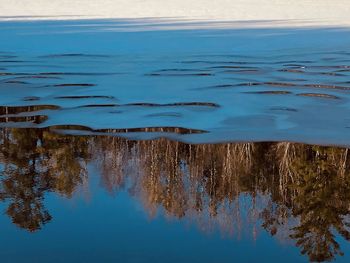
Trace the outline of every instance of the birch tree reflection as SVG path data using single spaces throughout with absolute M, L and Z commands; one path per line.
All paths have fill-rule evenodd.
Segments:
M 339 242 L 340 237 L 350 240 L 349 208 L 350 204 L 350 181 L 348 148 L 324 147 L 292 143 L 239 143 L 208 145 L 190 145 L 163 139 L 150 141 L 130 141 L 114 137 L 102 136 L 72 136 L 55 134 L 48 129 L 1 129 L 0 164 L 1 162 L 0 200 L 9 202 L 6 212 L 19 227 L 32 231 L 37 230 L 52 219 L 48 210 L 45 206 L 45 196 L 49 191 L 68 198 L 72 197 L 78 187 L 88 180 L 87 163 L 93 164 L 99 168 L 101 184 L 110 194 L 114 195 L 120 191 L 125 190 L 140 201 L 151 218 L 160 213 L 166 217 L 190 221 L 204 231 L 209 232 L 220 231 L 224 236 L 236 237 L 248 233 L 257 238 L 260 231 L 266 231 L 280 240 L 292 242 L 312 261 L 330 261 L 343 254 Z
M 332 147 L 322 147 L 291 143 L 256 143 L 209 145 L 190 145 L 162 140 L 127 143 L 119 138 L 100 137 L 95 140 L 98 151 L 96 158 L 104 171 L 102 180 L 107 189 L 127 188 L 131 194 L 137 196 L 152 218 L 162 207 L 166 216 L 180 219 L 184 217 L 195 223 L 204 231 L 220 231 L 225 235 L 239 235 L 241 230 L 249 228 L 253 236 L 257 235 L 257 227 L 264 229 L 273 235 L 292 240 L 311 261 L 329 261 L 343 254 L 337 240 L 341 236 L 348 240 L 350 236 L 349 227 L 350 183 L 348 149 Z

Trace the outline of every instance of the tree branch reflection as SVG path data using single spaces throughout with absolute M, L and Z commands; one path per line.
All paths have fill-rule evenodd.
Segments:
M 48 129 L 2 129 L 0 137 L 1 142 L 0 157 L 1 168 L 0 181 L 0 200 L 9 202 L 6 212 L 15 225 L 30 231 L 37 231 L 52 219 L 44 201 L 45 193 L 52 192 L 70 198 L 88 177 L 87 163 L 93 163 L 99 167 L 102 185 L 111 195 L 125 190 L 140 201 L 151 217 L 161 213 L 170 218 L 184 218 L 194 223 L 205 232 L 219 231 L 224 235 L 239 237 L 243 231 L 249 231 L 255 239 L 261 228 L 282 241 L 294 241 L 302 253 L 307 255 L 311 261 L 328 261 L 343 253 L 337 240 L 339 235 L 349 241 L 350 235 L 349 205 L 350 201 L 350 181 L 348 149 L 307 145 L 292 143 L 238 143 L 210 145 L 190 145 L 161 139 L 153 141 L 130 141 L 114 137 L 102 136 L 71 136 L 54 134 Z

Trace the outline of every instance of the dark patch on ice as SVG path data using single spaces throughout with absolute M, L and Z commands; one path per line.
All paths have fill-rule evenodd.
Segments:
M 153 107 L 163 107 L 182 106 L 196 106 L 215 107 L 221 107 L 218 104 L 210 102 L 181 102 L 177 103 L 169 103 L 165 104 L 147 103 L 133 103 L 122 105 L 123 106 L 136 106 Z
M 237 85 L 233 84 L 223 84 L 219 85 L 216 85 L 208 87 L 202 88 L 195 88 L 197 89 L 201 89 L 212 88 L 216 88 L 214 89 L 219 88 L 217 89 L 224 88 L 222 89 L 226 88 L 237 87 Z
M 292 92 L 288 91 L 272 91 L 268 90 L 270 91 L 251 91 L 243 92 L 241 93 L 250 94 L 263 94 L 278 95 L 288 94 L 292 94 Z
M 24 96 L 23 101 L 36 101 L 40 100 L 40 97 L 34 96 L 28 96 L 26 97 L 25 98 Z
M 282 72 L 297 73 L 305 73 L 305 71 L 297 69 L 281 69 L 277 71 Z
M 236 64 L 240 65 L 251 64 L 257 64 L 253 62 L 252 62 L 238 61 L 218 61 L 200 60 L 190 60 L 188 61 L 181 61 L 178 63 L 189 64 L 198 64 L 196 63 L 203 64 L 224 64 L 222 65 L 229 64 Z
M 263 86 L 282 87 L 286 87 L 307 88 L 312 88 L 329 89 L 346 90 L 350 90 L 350 87 L 336 85 L 318 84 L 296 84 L 288 82 L 245 82 L 247 83 L 229 84 L 223 84 L 211 86 L 205 88 L 203 89 L 220 88 L 240 87 L 249 86 Z M 350 81 L 349 83 L 345 82 L 341 82 L 344 84 L 350 84 Z M 198 89 L 202 89 L 204 88 L 200 88 Z
M 185 68 L 187 69 L 179 68 L 174 68 L 172 69 L 163 69 L 154 71 L 151 73 L 145 74 L 145 76 L 211 76 L 210 70 L 196 69 L 191 69 Z
M 343 69 L 335 71 L 336 72 L 350 72 L 350 68 L 348 69 Z
M 0 63 L 18 63 L 31 62 L 29 61 L 15 60 L 0 60 Z
M 305 68 L 305 66 L 301 64 L 285 64 L 282 66 L 289 67 L 294 67 L 301 68 Z
M 30 84 L 27 82 L 21 81 L 11 80 L 7 80 L 9 81 L 5 81 L 4 83 L 9 84 Z
M 285 82 L 265 82 L 261 84 L 264 85 L 273 86 L 284 87 L 293 87 L 298 85 L 296 84 Z
M 231 70 L 221 71 L 220 73 L 230 74 L 234 74 L 239 73 L 239 74 L 246 73 L 256 73 L 260 71 L 261 70 L 255 69 L 238 69 L 236 70 Z
M 333 95 L 332 95 L 320 93 L 300 93 L 296 95 L 299 96 L 314 97 L 322 98 L 331 99 L 339 99 L 341 98 Z
M 229 84 L 223 84 L 215 85 L 207 87 L 195 88 L 194 90 L 211 89 L 224 89 L 236 87 L 253 86 L 257 86 L 262 85 L 262 83 L 256 82 L 247 82 L 247 83 Z
M 52 85 L 54 87 L 87 87 L 96 86 L 96 84 L 84 83 L 66 83 L 62 84 L 58 84 Z
M 250 69 L 254 70 L 258 69 L 255 67 L 245 66 L 240 66 L 228 65 L 224 65 L 222 66 L 217 66 L 209 67 L 209 69 L 246 69 L 244 70 Z
M 40 75 L 36 75 L 28 74 L 29 75 L 20 76 L 13 78 L 9 78 L 12 79 L 61 79 L 60 77 L 44 76 Z
M 271 107 L 270 110 L 275 111 L 285 111 L 294 112 L 298 112 L 298 110 L 294 108 L 284 107 L 280 106 L 282 107 Z
M 0 76 L 16 76 L 29 75 L 24 73 L 19 73 L 5 72 L 0 72 Z
M 314 61 L 308 60 L 291 60 L 287 61 L 282 61 L 272 62 L 272 64 L 309 64 L 314 63 Z
M 334 72 L 322 72 L 319 74 L 323 75 L 332 76 L 347 76 L 344 74 L 342 74 Z
M 78 57 L 95 58 L 107 58 L 111 56 L 105 55 L 93 54 L 75 53 L 69 53 L 67 54 L 54 54 L 42 56 L 39 56 L 39 58 L 57 58 L 74 57 Z
M 114 99 L 114 97 L 112 96 L 95 95 L 87 96 L 89 95 L 82 96 L 78 96 L 78 95 L 76 96 L 59 96 L 54 98 L 57 99 L 95 99 L 93 98 L 102 99 Z
M 320 65 L 318 66 L 310 66 L 307 68 L 312 69 L 350 69 L 350 66 L 348 65 L 324 65 L 320 66 Z
M 329 89 L 346 90 L 350 90 L 350 87 L 340 86 L 335 85 L 319 84 L 305 84 L 302 86 L 312 88 Z
M 204 72 L 202 71 L 206 72 L 209 70 L 197 69 L 187 69 L 175 68 L 173 69 L 163 69 L 155 71 L 155 73 L 160 72 Z
M 114 75 L 118 75 L 122 73 L 106 73 L 82 72 L 42 72 L 37 74 L 37 75 L 52 76 L 88 76 L 103 76 Z M 34 75 L 33 73 L 32 75 Z

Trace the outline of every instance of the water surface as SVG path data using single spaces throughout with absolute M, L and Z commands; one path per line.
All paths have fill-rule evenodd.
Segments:
M 246 262 L 261 260 L 265 262 L 276 260 L 288 253 L 287 262 L 315 260 L 320 261 L 338 259 L 340 263 L 348 261 L 349 215 L 350 190 L 348 149 L 289 143 L 251 143 L 190 145 L 166 140 L 144 141 L 133 141 L 107 136 L 81 136 L 59 135 L 48 129 L 6 129 L 1 130 L 0 160 L 1 164 L 0 193 L 2 214 L 1 256 L 3 262 L 72 262 L 77 260 L 114 262 L 120 260 L 124 262 L 179 262 L 231 262 L 235 260 Z
M 283 259 L 287 262 L 320 261 L 349 262 L 349 170 L 348 149 L 349 145 L 350 35 L 346 28 L 267 28 L 257 21 L 242 28 L 208 29 L 194 29 L 191 22 L 157 24 L 146 20 L 85 20 L 81 21 L 0 22 L 0 197 L 3 214 L 0 218 L 2 229 L 0 254 L 2 262 L 165 262 L 269 262 Z

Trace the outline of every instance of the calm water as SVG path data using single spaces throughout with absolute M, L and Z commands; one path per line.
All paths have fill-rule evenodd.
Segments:
M 278 261 L 293 262 L 324 261 L 350 262 L 350 244 L 350 162 L 348 157 L 350 118 L 350 36 L 348 28 L 267 28 L 255 21 L 241 28 L 209 29 L 193 29 L 199 23 L 158 23 L 146 20 L 137 21 L 109 20 L 0 22 L 0 180 L 1 262 L 267 262 Z
M 0 175 L 1 225 L 1 262 L 75 262 L 79 260 L 86 262 L 236 262 L 268 262 L 279 260 L 282 256 L 286 262 L 320 261 L 337 259 L 341 262 L 348 262 L 350 245 L 345 240 L 349 238 L 350 168 L 348 149 L 289 143 L 253 143 L 190 145 L 166 140 L 144 141 L 131 141 L 115 137 L 58 135 L 49 129 L 4 129 L 0 133 L 0 155 L 1 171 Z

